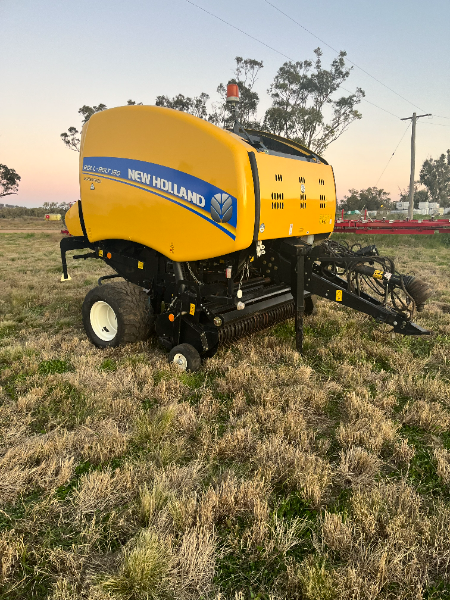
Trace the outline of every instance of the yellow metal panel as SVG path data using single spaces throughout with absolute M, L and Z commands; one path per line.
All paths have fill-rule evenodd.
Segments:
M 248 247 L 252 240 L 255 211 L 253 182 L 248 154 L 250 146 L 214 125 L 185 113 L 152 106 L 127 106 L 98 113 L 91 118 L 83 132 L 80 185 L 84 219 L 90 242 L 105 239 L 128 239 L 148 246 L 177 261 L 195 260 L 221 255 Z M 211 211 L 201 207 L 201 202 L 209 202 L 211 198 L 203 198 L 198 206 L 188 199 L 188 189 L 181 186 L 180 181 L 195 179 L 212 189 L 216 188 L 237 199 L 237 221 L 234 228 L 230 222 L 214 222 Z M 98 167 L 104 157 L 111 159 L 108 164 L 126 165 L 120 169 Z M 171 185 L 168 189 L 158 188 L 155 183 L 157 179 Z M 162 169 L 169 173 L 164 179 L 158 175 Z M 133 180 L 135 172 L 141 173 Z
M 65 215 L 65 222 L 68 230 L 71 235 L 76 236 L 82 236 L 83 233 L 79 219 L 78 206 L 78 202 L 77 202 L 71 206 Z
M 258 153 L 257 158 L 261 192 L 261 209 L 260 224 L 264 226 L 264 231 L 260 230 L 259 239 L 274 239 L 332 232 L 334 228 L 336 201 L 334 178 L 331 166 L 317 163 Z
M 258 152 L 238 136 L 188 114 L 160 107 L 146 106 L 126 106 L 94 114 L 83 129 L 80 159 L 80 183 L 83 212 L 87 234 L 91 242 L 107 239 L 125 239 L 146 245 L 177 261 L 197 260 L 219 256 L 249 247 L 253 238 L 255 215 L 255 203 L 253 179 L 248 153 L 253 151 L 257 161 L 261 189 L 260 240 L 273 239 L 332 232 L 334 225 L 336 199 L 332 168 L 327 165 Z M 72 234 L 82 235 L 77 212 L 73 207 L 69 212 L 67 224 Z

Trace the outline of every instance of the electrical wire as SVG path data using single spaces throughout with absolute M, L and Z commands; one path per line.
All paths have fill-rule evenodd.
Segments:
M 191 0 L 186 0 L 186 2 L 197 8 L 202 11 L 225 24 L 238 31 L 253 40 L 259 43 L 287 59 L 292 62 L 296 62 L 293 58 L 287 55 L 267 44 L 261 40 L 249 34 L 245 31 L 227 21 L 195 3 Z M 396 115 L 388 110 L 381 107 L 363 97 L 361 100 L 387 113 L 396 118 L 401 118 L 397 115 Z M 342 89 L 347 92 L 352 94 L 355 93 L 341 86 Z
M 339 51 L 326 42 L 308 29 L 298 22 L 292 17 L 283 11 L 268 0 L 264 0 L 264 1 L 297 25 L 332 50 L 338 54 L 339 54 Z M 381 85 L 399 97 L 413 106 L 425 112 L 425 109 L 423 109 L 401 95 L 378 79 L 363 68 L 357 64 L 352 61 L 347 57 L 347 61 L 373 79 Z
M 402 136 L 394 151 L 388 161 L 386 165 L 378 179 L 375 185 L 375 187 L 377 187 L 379 182 L 390 163 L 398 148 L 411 125 L 411 123 L 408 123 L 407 127 Z
M 211 12 L 189 0 L 185 0 L 190 4 L 201 10 L 211 16 L 229 26 L 257 42 L 261 44 L 291 61 L 294 60 L 293 59 L 262 41 L 255 37 L 249 34 L 243 30 L 225 20 Z
M 432 123 L 424 121 L 420 124 L 431 125 L 445 127 L 450 127 L 450 125 L 434 123 Z
M 381 107 L 366 99 L 367 98 L 362 98 L 362 102 L 363 101 L 370 104 L 392 116 L 393 116 L 398 119 L 400 119 L 400 117 L 389 111 L 388 110 Z M 345 88 L 342 86 L 340 86 L 343 90 L 349 93 L 354 93 L 349 90 Z

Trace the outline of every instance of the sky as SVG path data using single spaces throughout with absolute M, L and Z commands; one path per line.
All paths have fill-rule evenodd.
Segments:
M 35 207 L 47 202 L 73 202 L 79 197 L 78 154 L 66 148 L 59 136 L 70 126 L 81 127 L 80 106 L 105 103 L 109 108 L 125 104 L 130 99 L 152 105 L 159 94 L 196 96 L 205 91 L 217 102 L 216 87 L 232 78 L 235 57 L 254 58 L 265 63 L 254 88 L 261 97 L 259 116 L 271 105 L 267 90 L 280 66 L 287 60 L 311 60 L 318 45 L 323 49 L 323 67 L 329 66 L 339 50 L 344 50 L 355 65 L 344 87 L 351 91 L 361 86 L 367 97 L 358 107 L 363 116 L 326 150 L 324 156 L 334 169 L 339 200 L 352 188 L 361 189 L 376 185 L 389 192 L 394 201 L 410 182 L 410 128 L 401 118 L 429 112 L 434 116 L 418 120 L 416 142 L 416 180 L 425 158 L 437 158 L 450 147 L 450 2 L 446 0 L 354 0 L 314 2 L 303 0 L 199 0 L 126 0 L 79 0 L 73 2 L 50 0 L 0 0 L 0 54 L 2 66 L 0 84 L 0 163 L 14 169 L 22 176 L 18 194 L 2 200 L 7 203 Z M 300 24 L 284 16 L 279 9 Z

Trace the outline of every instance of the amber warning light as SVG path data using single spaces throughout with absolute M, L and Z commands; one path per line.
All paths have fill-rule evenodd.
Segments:
M 239 89 L 237 84 L 228 84 L 227 87 L 227 103 L 238 103 L 239 101 Z

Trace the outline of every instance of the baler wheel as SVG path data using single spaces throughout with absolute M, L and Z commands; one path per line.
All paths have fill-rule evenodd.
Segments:
M 146 293 L 138 286 L 125 282 L 101 285 L 89 291 L 85 298 L 82 309 L 83 323 L 88 337 L 93 344 L 100 348 L 117 346 L 147 339 L 152 331 L 154 318 L 150 301 Z
M 176 346 L 171 350 L 168 356 L 169 363 L 173 363 L 182 371 L 186 371 L 193 372 L 199 370 L 201 366 L 201 357 L 197 350 L 189 344 L 185 343 Z
M 305 316 L 310 316 L 316 314 L 317 311 L 316 306 L 317 300 L 317 296 L 315 295 L 311 295 L 306 298 L 305 299 Z

